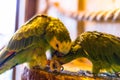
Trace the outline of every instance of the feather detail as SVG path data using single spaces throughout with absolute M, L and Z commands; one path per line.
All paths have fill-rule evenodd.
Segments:
M 4 64 L 5 63 L 16 55 L 16 52 L 11 51 L 6 54 L 8 55 L 5 55 L 3 59 L 0 63 L 0 67 L 2 67 Z
M 13 51 L 12 51 L 8 52 L 8 54 L 4 57 L 6 58 L 14 54 L 16 52 Z

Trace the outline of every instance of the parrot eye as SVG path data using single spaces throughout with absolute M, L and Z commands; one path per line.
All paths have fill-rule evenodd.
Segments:
M 60 45 L 56 44 L 56 47 L 59 48 L 59 46 Z

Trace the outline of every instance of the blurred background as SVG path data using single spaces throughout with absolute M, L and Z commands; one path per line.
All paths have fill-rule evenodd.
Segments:
M 67 27 L 70 33 L 71 39 L 73 40 L 84 31 L 99 31 L 109 33 L 118 36 L 120 36 L 120 0 L 2 0 L 0 3 L 0 49 L 6 45 L 8 40 L 9 40 L 13 33 L 19 28 L 28 20 L 35 15 L 40 14 L 46 14 L 55 17 L 59 18 Z M 84 58 L 80 59 L 78 59 L 73 61 L 69 63 L 64 65 L 65 69 L 68 70 L 72 71 L 87 70 L 91 71 L 92 64 L 86 59 Z M 16 67 L 12 70 L 10 70 L 0 75 L 0 80 L 21 80 L 21 75 L 23 71 L 25 64 L 23 64 Z

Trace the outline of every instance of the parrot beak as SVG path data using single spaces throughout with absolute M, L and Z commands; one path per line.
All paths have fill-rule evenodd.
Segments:
M 54 50 L 53 55 L 56 55 L 58 57 L 63 57 L 65 55 L 63 53 L 56 51 L 55 52 Z

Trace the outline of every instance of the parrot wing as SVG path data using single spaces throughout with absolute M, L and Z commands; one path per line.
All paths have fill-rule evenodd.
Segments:
M 24 25 L 15 33 L 11 39 L 8 44 L 7 49 L 12 50 L 18 51 L 22 49 L 24 49 L 34 44 L 35 43 L 37 42 L 34 42 L 40 38 L 38 37 L 43 37 L 45 32 L 45 28 L 47 27 L 49 21 L 47 20 L 50 19 L 46 16 L 42 15 L 38 15 L 36 16 L 29 21 Z M 46 19 L 47 18 L 49 19 Z
M 0 64 L 1 66 L 7 61 L 16 55 L 16 53 L 24 49 L 26 49 L 34 45 L 38 46 L 37 45 L 37 40 L 38 42 L 41 37 L 42 39 L 42 34 L 43 36 L 45 32 L 44 31 L 44 30 L 48 23 L 49 22 L 49 17 L 48 17 L 44 15 L 38 15 L 34 17 L 24 25 L 18 30 L 16 32 L 12 37 L 9 42 L 7 46 L 2 50 L 0 52 Z M 46 19 L 47 17 L 48 19 Z
M 91 57 L 93 59 L 100 60 L 104 62 L 105 61 L 111 64 L 115 64 L 119 65 L 118 64 L 120 65 L 120 38 L 113 35 L 100 32 L 92 31 L 94 32 L 86 32 L 81 35 L 80 34 L 81 44 L 83 48 L 84 50 L 85 48 L 85 52 L 86 50 L 90 58 Z

